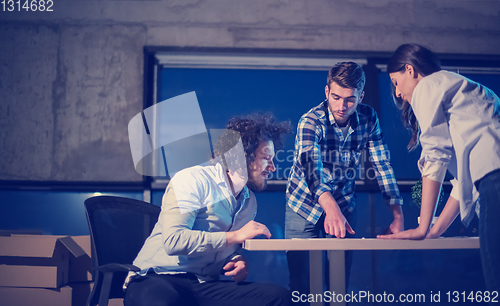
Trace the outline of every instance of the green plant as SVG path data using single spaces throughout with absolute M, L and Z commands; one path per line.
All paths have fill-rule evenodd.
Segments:
M 419 207 L 421 206 L 422 190 L 422 180 L 420 179 L 421 180 L 417 181 L 411 189 L 411 193 L 413 202 Z M 441 188 L 439 197 L 438 202 L 438 206 L 443 204 L 444 200 L 444 192 L 443 188 Z

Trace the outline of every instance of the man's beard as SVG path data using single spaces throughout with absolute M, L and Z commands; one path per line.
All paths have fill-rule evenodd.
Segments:
M 262 184 L 258 184 L 254 178 L 249 176 L 247 183 L 248 188 L 254 192 L 259 192 L 264 190 L 267 186 L 267 180 L 264 180 Z

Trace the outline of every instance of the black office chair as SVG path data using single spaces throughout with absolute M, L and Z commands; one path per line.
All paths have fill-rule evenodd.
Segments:
M 97 196 L 85 200 L 85 206 L 90 232 L 92 251 L 94 287 L 87 301 L 87 306 L 107 306 L 109 299 L 125 297 L 122 287 L 125 279 L 129 271 L 139 271 L 138 267 L 132 265 L 133 261 L 142 247 L 146 239 L 150 234 L 157 220 L 161 209 L 157 206 L 138 200 L 112 196 Z

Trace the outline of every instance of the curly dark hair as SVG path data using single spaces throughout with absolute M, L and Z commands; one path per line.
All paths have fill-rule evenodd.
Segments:
M 261 141 L 273 141 L 275 148 L 279 150 L 283 145 L 281 138 L 281 134 L 287 134 L 291 132 L 291 125 L 290 121 L 286 121 L 278 122 L 272 114 L 268 113 L 255 113 L 245 117 L 235 117 L 230 120 L 226 126 L 226 130 L 218 139 L 214 149 L 214 158 L 221 156 L 226 156 L 225 160 L 238 160 L 238 158 L 228 158 L 227 153 L 241 140 L 245 154 L 246 164 L 249 165 L 255 160 L 255 152 Z

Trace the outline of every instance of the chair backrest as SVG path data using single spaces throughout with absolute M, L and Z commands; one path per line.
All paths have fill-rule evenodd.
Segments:
M 85 200 L 86 213 L 89 226 L 92 245 L 92 256 L 94 267 L 110 263 L 131 264 L 136 257 L 157 221 L 161 208 L 155 205 L 138 200 L 112 196 L 96 196 Z M 121 289 L 126 273 L 124 273 L 118 277 L 114 277 L 111 291 L 110 298 L 116 298 L 123 297 L 123 292 Z M 96 271 L 94 274 L 94 280 L 97 285 L 99 276 Z

